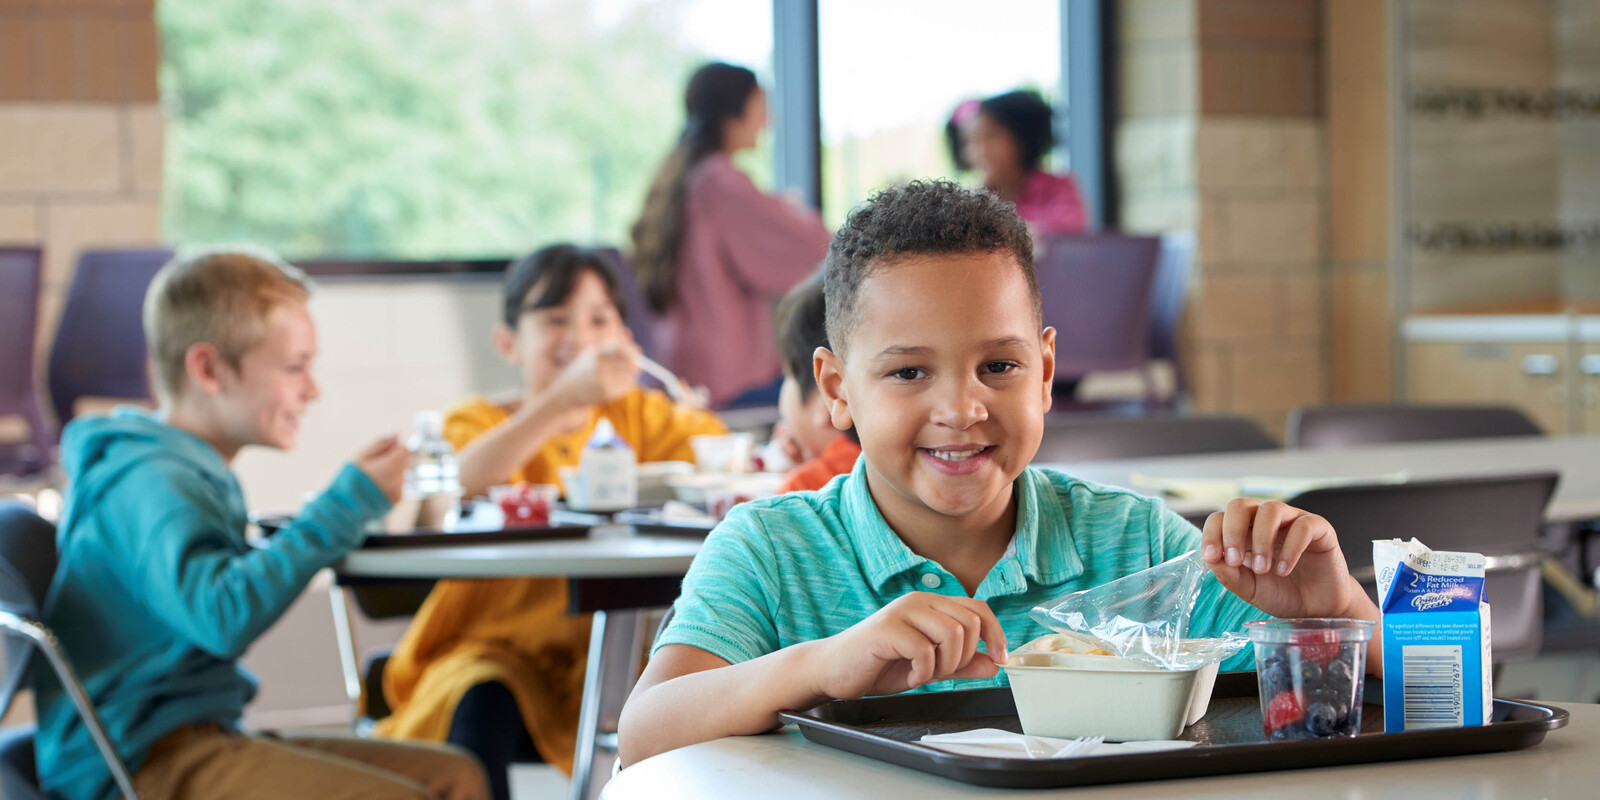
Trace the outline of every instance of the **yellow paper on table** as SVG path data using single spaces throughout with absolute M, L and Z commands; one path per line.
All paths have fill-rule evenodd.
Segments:
M 1283 500 L 1310 490 L 1356 485 L 1405 483 L 1409 475 L 1404 471 L 1361 477 L 1305 478 L 1274 476 L 1247 476 L 1239 478 L 1184 478 L 1160 477 L 1134 473 L 1130 475 L 1130 482 L 1134 488 L 1154 489 L 1173 497 L 1222 505 L 1236 497 Z

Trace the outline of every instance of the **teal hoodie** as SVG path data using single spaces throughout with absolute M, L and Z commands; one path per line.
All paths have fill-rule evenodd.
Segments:
M 238 481 L 213 446 L 142 411 L 120 407 L 112 415 L 74 420 L 64 431 L 61 457 L 68 478 L 67 499 L 57 538 L 59 563 L 43 612 L 131 771 L 137 772 L 155 742 L 183 724 L 213 722 L 237 730 L 244 706 L 255 694 L 256 682 L 235 663 L 249 645 L 277 620 L 317 571 L 333 564 L 361 540 L 365 522 L 384 513 L 391 505 L 380 489 L 356 467 L 347 464 L 327 491 L 304 507 L 294 523 L 255 547 L 246 540 L 247 509 Z M 75 800 L 109 800 L 119 794 L 89 734 L 51 672 L 37 671 L 38 767 L 45 792 Z

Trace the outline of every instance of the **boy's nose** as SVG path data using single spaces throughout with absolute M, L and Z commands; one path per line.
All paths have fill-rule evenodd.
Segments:
M 320 388 L 314 377 L 307 376 L 307 380 L 305 393 L 305 402 L 311 402 L 317 400 L 320 396 Z
M 959 430 L 964 430 L 987 419 L 987 408 L 982 397 L 983 388 L 980 382 L 973 380 L 954 381 L 945 391 L 939 393 L 931 418 L 933 423 Z

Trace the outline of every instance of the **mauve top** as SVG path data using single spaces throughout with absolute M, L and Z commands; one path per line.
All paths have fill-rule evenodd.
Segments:
M 1038 236 L 1085 232 L 1088 224 L 1088 212 L 1081 190 L 1070 173 L 1057 175 L 1037 169 L 1027 177 L 1015 202 L 1016 212 Z
M 684 224 L 674 305 L 662 316 L 660 349 L 665 365 L 688 382 L 708 388 L 714 407 L 776 380 L 782 370 L 773 332 L 772 302 L 816 270 L 826 254 L 831 236 L 815 211 L 798 208 L 784 198 L 763 193 L 725 154 L 712 154 L 693 167 L 687 179 Z

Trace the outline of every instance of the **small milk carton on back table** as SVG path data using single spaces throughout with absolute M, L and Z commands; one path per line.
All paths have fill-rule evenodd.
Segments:
M 634 451 L 616 432 L 611 422 L 602 416 L 580 456 L 580 463 L 573 480 L 568 482 L 566 487 L 568 504 L 577 511 L 614 512 L 638 506 L 638 486 L 637 463 Z
M 1414 540 L 1374 540 L 1374 558 L 1381 612 L 1384 671 L 1384 715 L 1386 732 L 1483 725 L 1490 723 L 1493 708 L 1489 605 L 1484 600 L 1485 559 L 1481 554 L 1435 551 Z

